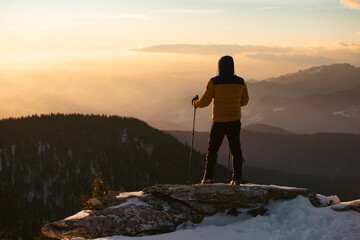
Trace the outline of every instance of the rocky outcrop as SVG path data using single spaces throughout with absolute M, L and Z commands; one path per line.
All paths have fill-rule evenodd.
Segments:
M 157 185 L 143 189 L 143 191 L 130 193 L 114 193 L 110 196 L 105 198 L 96 198 L 90 199 L 88 203 L 96 210 L 90 210 L 84 211 L 60 221 L 47 224 L 42 228 L 42 232 L 47 236 L 60 239 L 77 237 L 90 238 L 118 235 L 134 236 L 144 234 L 157 234 L 175 231 L 178 226 L 182 224 L 189 224 L 201 222 L 205 216 L 213 215 L 219 212 L 226 212 L 231 215 L 236 215 L 241 212 L 246 212 L 252 216 L 263 215 L 267 213 L 266 206 L 269 200 L 292 199 L 300 195 L 308 198 L 313 205 L 317 207 L 324 205 L 324 199 L 320 200 L 312 191 L 302 188 L 294 188 L 275 186 L 268 186 L 249 184 L 238 186 L 234 186 L 223 184 L 201 185 Z
M 352 210 L 360 213 L 360 200 L 355 200 L 353 201 L 345 202 L 334 205 L 331 208 L 336 211 L 347 211 Z
M 307 189 L 300 188 L 278 187 L 280 186 L 247 185 L 236 186 L 221 184 L 214 185 L 157 185 L 152 187 L 144 188 L 144 192 L 160 198 L 181 202 L 197 212 L 204 215 L 212 215 L 218 212 L 223 212 L 227 209 L 236 208 L 257 208 L 266 204 L 267 204 L 270 199 L 276 200 L 281 199 L 292 199 L 299 195 L 309 198 L 309 199 L 315 207 L 320 205 L 320 203 L 313 192 Z

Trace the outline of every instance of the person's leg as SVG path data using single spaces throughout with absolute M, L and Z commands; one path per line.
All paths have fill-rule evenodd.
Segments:
M 235 121 L 233 122 L 229 122 L 229 124 L 227 128 L 226 135 L 228 139 L 231 152 L 233 156 L 233 173 L 232 180 L 236 180 L 236 181 L 240 182 L 242 178 L 242 171 L 243 159 L 240 140 L 240 136 L 241 122 L 239 121 Z
M 214 175 L 214 169 L 216 164 L 218 151 L 222 143 L 225 133 L 224 124 L 222 123 L 213 122 L 210 133 L 209 138 L 208 153 L 207 153 L 205 169 L 204 178 L 202 178 L 206 180 L 209 179 L 213 179 Z

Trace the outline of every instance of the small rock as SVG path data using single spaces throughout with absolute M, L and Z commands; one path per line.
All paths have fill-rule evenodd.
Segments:
M 253 209 L 248 211 L 247 214 L 251 215 L 251 216 L 255 217 L 259 215 L 263 216 L 263 215 L 267 214 L 268 210 L 267 208 L 261 207 L 259 208 Z
M 238 216 L 239 213 L 241 213 L 241 211 L 239 211 L 235 208 L 232 208 L 227 211 L 227 215 L 236 216 Z

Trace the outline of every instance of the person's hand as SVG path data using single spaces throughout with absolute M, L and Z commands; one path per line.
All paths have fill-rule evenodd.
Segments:
M 199 96 L 197 94 L 192 100 L 192 104 L 193 106 L 194 101 L 199 99 Z

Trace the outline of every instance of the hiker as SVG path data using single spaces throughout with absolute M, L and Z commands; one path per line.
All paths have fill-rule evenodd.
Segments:
M 199 107 L 202 108 L 207 106 L 213 101 L 212 114 L 212 124 L 209 136 L 209 142 L 204 175 L 201 184 L 214 183 L 214 170 L 217 159 L 217 153 L 222 143 L 225 134 L 229 142 L 229 146 L 232 154 L 233 170 L 231 185 L 239 185 L 242 180 L 242 166 L 244 160 L 242 154 L 240 141 L 241 117 L 241 106 L 246 106 L 249 100 L 247 87 L 243 78 L 236 76 L 234 72 L 234 62 L 232 56 L 222 56 L 218 62 L 218 75 L 210 79 L 207 85 L 204 93 L 200 99 L 197 94 L 192 100 L 192 103 L 195 108 Z

